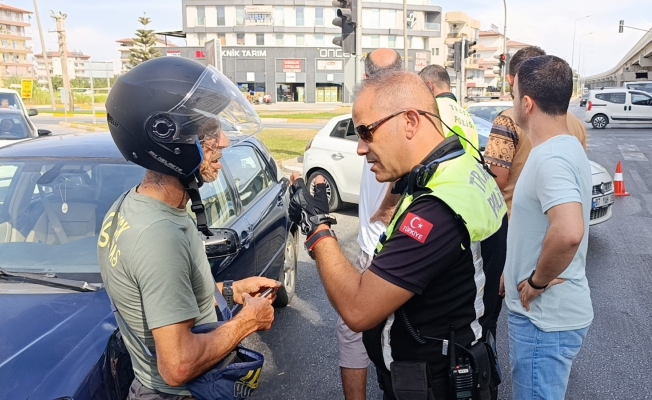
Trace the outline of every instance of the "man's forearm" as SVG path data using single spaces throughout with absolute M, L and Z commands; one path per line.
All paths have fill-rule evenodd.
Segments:
M 569 238 L 563 226 L 554 227 L 552 224 L 544 240 L 541 256 L 540 256 L 533 282 L 538 286 L 546 285 L 566 270 L 572 261 L 576 254 L 580 243 Z
M 395 183 L 391 183 L 378 209 L 371 218 L 372 222 L 376 220 L 382 221 L 386 225 L 388 225 L 395 211 L 397 204 L 400 199 L 400 194 L 395 194 L 391 192 Z

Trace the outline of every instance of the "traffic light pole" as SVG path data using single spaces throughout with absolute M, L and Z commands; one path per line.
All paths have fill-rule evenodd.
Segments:
M 506 0 L 503 0 L 504 4 L 504 22 L 503 41 L 503 45 L 504 53 L 506 56 L 507 52 L 507 38 L 506 34 L 507 20 L 507 13 Z M 505 85 L 507 69 L 506 63 L 503 67 L 503 75 L 501 92 L 501 96 L 505 96 Z
M 463 35 L 460 49 L 462 53 L 461 56 L 460 71 L 459 73 L 460 77 L 459 81 L 460 81 L 459 89 L 458 104 L 463 107 L 464 98 L 464 94 L 466 90 L 466 86 L 465 67 L 466 60 L 464 52 L 466 48 L 466 39 Z
M 406 71 L 409 71 L 409 63 L 408 52 L 409 46 L 407 29 L 408 31 L 407 10 L 407 0 L 403 0 L 403 27 L 404 49 L 404 57 L 405 67 Z
M 358 2 L 358 6 L 356 8 L 357 20 L 355 31 L 356 29 L 356 41 L 355 45 L 356 55 L 355 54 L 356 62 L 356 77 L 355 81 L 356 85 L 363 80 L 364 75 L 364 71 L 362 41 L 362 0 L 353 0 L 354 2 Z

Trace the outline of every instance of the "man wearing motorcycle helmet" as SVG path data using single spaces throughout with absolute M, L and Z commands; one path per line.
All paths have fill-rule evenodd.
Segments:
M 239 127 L 238 135 L 231 137 L 235 142 L 260 131 L 260 120 L 252 107 L 236 87 L 217 70 L 185 58 L 163 57 L 140 64 L 119 78 L 110 92 L 106 105 L 109 128 L 116 145 L 125 158 L 147 169 L 143 182 L 131 190 L 115 203 L 103 222 L 98 252 L 103 282 L 121 317 L 117 319 L 136 374 L 128 399 L 181 399 L 191 395 L 183 385 L 209 370 L 231 352 L 244 338 L 257 331 L 270 329 L 274 319 L 272 304 L 275 296 L 255 297 L 267 289 L 280 287 L 280 283 L 266 278 L 255 277 L 235 282 L 215 284 L 198 229 L 206 236 L 213 235 L 207 225 L 198 189 L 204 182 L 217 180 L 222 149 L 229 146 L 230 140 L 220 129 L 220 120 Z M 195 334 L 190 330 L 196 326 L 217 322 L 216 299 L 222 292 L 243 307 L 237 316 L 210 333 Z M 197 226 L 185 209 L 190 198 L 197 221 Z M 126 322 L 138 338 L 127 334 Z M 149 351 L 157 356 L 148 357 Z

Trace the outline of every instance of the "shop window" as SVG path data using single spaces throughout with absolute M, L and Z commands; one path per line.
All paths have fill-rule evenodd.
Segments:
M 262 33 L 257 33 L 256 36 L 256 45 L 260 46 L 264 46 L 264 34 Z
M 237 45 L 245 45 L 245 35 L 243 34 L 237 34 Z

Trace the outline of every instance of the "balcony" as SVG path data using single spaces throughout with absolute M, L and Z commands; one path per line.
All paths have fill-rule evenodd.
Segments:
M 24 27 L 31 26 L 31 24 L 21 19 L 9 18 L 3 15 L 0 15 L 0 24 L 3 24 L 11 26 L 20 26 Z

